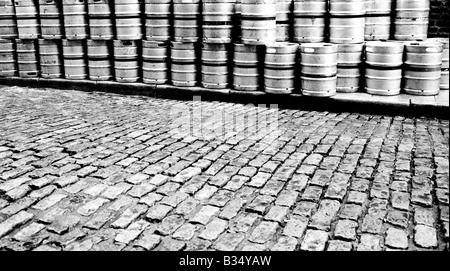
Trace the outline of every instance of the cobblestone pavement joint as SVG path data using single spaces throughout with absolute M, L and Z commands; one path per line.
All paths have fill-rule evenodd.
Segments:
M 226 123 L 210 121 L 200 137 L 185 136 L 176 129 L 168 115 L 174 107 L 194 108 L 198 102 L 180 101 L 73 91 L 8 87 L 0 87 L 0 250 L 33 251 L 86 250 L 221 250 L 225 251 L 244 250 L 310 250 L 449 250 L 449 120 L 262 108 L 219 102 L 202 102 L 202 121 L 223 109 L 232 119 L 248 121 L 255 114 L 267 117 L 265 122 L 248 125 L 237 122 L 224 137 L 217 137 L 215 132 L 227 130 Z M 275 119 L 278 123 L 277 129 L 268 129 L 261 133 L 254 132 Z M 179 125 L 190 123 L 186 116 L 181 116 Z

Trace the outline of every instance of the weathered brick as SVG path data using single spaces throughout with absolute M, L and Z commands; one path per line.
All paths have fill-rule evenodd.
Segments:
M 107 208 L 111 210 L 117 211 L 121 210 L 124 207 L 130 205 L 133 201 L 133 199 L 127 196 L 120 196 Z
M 200 233 L 199 238 L 200 238 L 212 241 L 216 240 L 226 229 L 228 226 L 228 222 L 224 220 L 218 219 L 213 219 L 211 222 L 206 225 L 205 230 L 204 230 Z
M 278 181 L 271 179 L 266 184 L 260 191 L 260 194 L 265 195 L 267 195 L 277 197 L 280 192 L 284 187 L 286 182 Z
M 166 196 L 170 195 L 179 189 L 181 185 L 177 183 L 173 182 L 167 182 L 167 183 L 159 187 L 156 191 L 158 193 Z
M 395 208 L 402 210 L 408 211 L 409 209 L 410 201 L 410 197 L 408 193 L 399 192 L 395 192 L 395 190 L 392 194 L 391 201 L 392 206 Z
M 121 243 L 128 244 L 132 241 L 134 240 L 148 227 L 149 223 L 141 220 L 133 223 L 126 229 L 121 231 L 115 238 L 114 240 Z
M 292 237 L 283 236 L 278 239 L 276 244 L 272 247 L 271 251 L 295 251 L 297 248 L 299 244 L 298 240 L 297 239 Z
M 230 231 L 235 232 L 239 232 L 246 233 L 254 226 L 257 221 L 259 217 L 257 214 L 251 213 L 243 213 L 238 216 L 231 225 L 230 227 Z
M 149 175 L 141 173 L 136 173 L 138 174 L 133 175 L 126 179 L 126 181 L 132 184 L 136 185 L 141 183 L 149 179 L 150 177 Z
M 48 197 L 42 200 L 33 206 L 34 209 L 37 209 L 42 211 L 47 209 L 56 204 L 67 197 L 67 195 L 61 194 L 53 194 Z
M 37 234 L 45 228 L 45 225 L 37 223 L 33 223 L 29 225 L 21 230 L 13 236 L 13 239 L 18 241 L 23 242 L 30 241 L 33 236 Z
M 157 204 L 153 206 L 152 205 L 148 211 L 146 218 L 151 221 L 160 221 L 169 213 L 173 210 L 173 207 L 167 205 Z
M 354 204 L 345 204 L 342 208 L 340 213 L 339 216 L 340 218 L 352 220 L 357 221 L 360 217 L 363 211 L 363 210 L 362 206 Z
M 309 226 L 316 229 L 328 231 L 330 229 L 332 220 L 333 220 L 337 213 L 340 207 L 340 203 L 336 201 L 327 200 L 323 200 L 322 202 L 321 200 L 320 206 L 317 212 L 312 216 L 310 225 Z
M 33 189 L 40 189 L 52 183 L 56 178 L 56 177 L 49 175 L 47 175 L 38 179 L 36 179 L 28 183 L 29 186 Z
M 273 238 L 274 238 L 275 234 L 279 227 L 278 223 L 264 221 L 255 228 L 249 238 L 250 241 L 255 243 L 262 244 L 263 244 L 269 241 Z
M 143 205 L 135 205 L 128 208 L 122 213 L 118 219 L 114 221 L 111 225 L 112 228 L 123 229 L 127 227 L 135 220 L 140 216 L 147 211 L 148 207 L 147 207 Z
M 269 208 L 271 203 L 276 199 L 272 197 L 264 195 L 259 195 L 247 206 L 246 210 L 249 212 L 253 212 L 258 214 L 265 215 L 267 212 Z
M 19 226 L 20 226 L 26 223 L 34 217 L 34 215 L 30 213 L 23 211 L 21 211 L 1 223 L 0 224 L 0 238 L 6 235 L 12 231 Z
M 67 232 L 72 228 L 76 226 L 80 221 L 80 217 L 73 215 L 65 215 L 59 217 L 50 225 L 47 228 L 48 231 L 61 235 Z
M 308 230 L 301 245 L 301 250 L 308 251 L 323 251 L 325 250 L 325 246 L 327 242 L 329 237 L 327 232 L 316 230 Z
M 242 233 L 225 233 L 218 239 L 214 246 L 215 249 L 219 251 L 235 251 L 241 242 L 245 239 L 245 235 Z
M 306 229 L 309 219 L 305 217 L 299 216 L 291 216 L 284 229 L 283 232 L 284 235 L 293 237 L 300 238 L 302 237 Z
M 62 188 L 75 183 L 78 182 L 79 178 L 75 176 L 62 176 L 55 180 L 54 183 L 58 188 Z
M 142 247 L 148 251 L 150 251 L 154 249 L 161 241 L 161 237 L 157 235 L 153 234 L 153 232 L 151 231 L 144 231 L 139 239 L 135 243 L 134 241 L 134 246 Z
M 414 220 L 416 224 L 418 224 L 433 227 L 436 222 L 436 218 L 434 213 L 432 209 L 429 209 L 420 207 L 416 207 L 414 210 Z
M 149 183 L 155 185 L 155 186 L 159 186 L 165 184 L 169 179 L 169 177 L 164 175 L 158 174 L 157 173 L 149 182 Z
M 208 206 L 210 205 L 206 206 L 203 206 L 201 210 L 197 212 L 193 218 L 189 220 L 192 223 L 206 225 L 212 218 L 213 216 L 217 215 L 220 210 L 221 209 L 213 206 Z
M 21 211 L 26 209 L 35 203 L 37 199 L 36 198 L 26 197 L 8 205 L 8 206 L 1 210 L 0 211 L 1 214 L 9 215 L 13 215 L 16 214 Z
M 9 200 L 10 201 L 14 201 L 24 197 L 25 196 L 31 191 L 31 188 L 26 184 L 24 184 L 9 191 L 5 194 L 5 198 Z
M 213 186 L 206 184 L 201 190 L 196 193 L 194 197 L 198 200 L 203 201 L 205 201 L 211 198 L 218 190 L 219 189 L 215 186 Z
M 327 251 L 352 251 L 353 247 L 352 243 L 350 242 L 343 241 L 339 240 L 330 240 L 328 244 Z
M 335 230 L 334 235 L 336 238 L 348 241 L 352 241 L 356 239 L 356 230 L 358 226 L 358 223 L 354 221 L 350 220 L 339 220 L 336 226 Z
M 310 182 L 310 184 L 318 186 L 323 187 L 327 186 L 330 182 L 333 172 L 329 170 L 320 170 L 320 169 L 316 171 Z
M 437 232 L 435 228 L 427 226 L 421 225 L 417 225 L 414 230 L 415 231 L 414 238 L 414 242 L 419 246 L 425 248 L 434 248 L 438 246 Z
M 31 179 L 26 177 L 23 178 L 13 179 L 0 184 L 0 193 L 6 193 L 18 187 L 31 181 Z
M 380 183 L 378 183 L 374 182 L 370 194 L 370 198 L 388 199 L 389 197 L 389 188 L 387 185 Z
M 101 194 L 102 197 L 107 199 L 112 200 L 116 199 L 119 195 L 126 193 L 128 190 L 132 188 L 132 185 L 125 183 L 120 183 L 113 186 L 107 186 L 103 192 Z
M 393 225 L 398 226 L 403 228 L 407 228 L 409 220 L 409 213 L 407 212 L 396 210 L 390 210 L 388 213 L 386 220 L 388 222 Z
M 89 216 L 95 213 L 98 209 L 104 205 L 109 202 L 109 200 L 101 198 L 97 198 L 87 203 L 81 207 L 77 210 L 78 213 L 84 216 Z
M 278 196 L 275 202 L 276 206 L 277 205 L 283 206 L 291 208 L 297 201 L 299 194 L 298 192 L 289 190 L 283 190 Z
M 395 228 L 389 228 L 386 233 L 385 244 L 391 248 L 406 249 L 408 248 L 408 238 L 407 234 L 404 230 L 400 230 Z
M 311 217 L 318 204 L 313 202 L 304 201 L 300 201 L 295 208 L 293 212 L 293 214 L 296 214 L 305 217 Z
M 183 192 L 188 194 L 192 196 L 193 195 L 203 187 L 206 182 L 210 179 L 210 177 L 202 175 L 198 176 L 196 176 L 191 179 L 191 180 L 184 184 L 180 190 Z
M 294 190 L 298 192 L 303 192 L 308 182 L 309 178 L 307 175 L 298 174 L 294 174 L 294 175 L 290 181 L 288 181 L 286 188 L 286 189 L 290 190 Z
M 154 231 L 158 234 L 165 236 L 169 235 L 173 233 L 184 223 L 184 219 L 180 216 L 176 215 L 172 215 L 165 217 L 162 221 L 157 227 L 156 231 Z
M 226 185 L 234 175 L 235 175 L 239 172 L 239 168 L 237 167 L 231 166 L 227 166 L 223 169 L 217 174 L 211 178 L 209 182 L 210 184 L 218 187 L 222 187 Z
M 380 237 L 378 236 L 373 235 L 369 234 L 362 234 L 360 240 L 360 242 L 357 248 L 358 251 L 381 251 L 380 242 Z
M 311 185 L 307 187 L 301 197 L 302 200 L 317 202 L 320 200 L 323 190 L 321 187 Z
M 98 213 L 90 220 L 86 223 L 83 227 L 94 230 L 98 230 L 110 220 L 114 218 L 115 212 L 109 210 L 105 210 Z
M 366 215 L 363 220 L 361 227 L 361 231 L 365 233 L 368 233 L 377 234 L 381 233 L 383 222 L 383 221 L 380 217 L 372 215 Z
M 247 185 L 253 187 L 258 188 L 262 188 L 267 182 L 271 177 L 272 175 L 267 173 L 261 172 L 260 172 L 256 175 L 255 175 Z
M 195 234 L 195 233 L 199 227 L 199 226 L 187 223 L 188 224 L 184 224 L 179 228 L 178 228 L 172 236 L 175 239 L 183 241 L 188 241 L 192 239 Z
M 242 187 L 243 185 L 249 181 L 249 177 L 242 176 L 236 175 L 237 176 L 233 176 L 224 187 L 224 189 L 232 191 L 236 191 Z
M 283 225 L 287 216 L 289 212 L 289 208 L 287 207 L 277 206 L 273 206 L 265 216 L 264 219 L 270 221 L 277 222 Z

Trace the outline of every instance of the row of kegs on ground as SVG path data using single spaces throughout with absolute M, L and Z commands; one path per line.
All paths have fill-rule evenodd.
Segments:
M 399 95 L 403 89 L 406 93 L 416 95 L 437 95 L 441 89 L 449 89 L 449 40 L 445 38 L 436 38 L 421 42 L 377 41 L 355 44 L 307 43 L 302 44 L 281 42 L 269 45 L 219 44 L 148 41 L 141 41 L 49 40 L 0 40 L 0 76 L 13 76 L 32 77 L 78 79 L 88 79 L 97 81 L 114 80 L 125 83 L 142 82 L 149 84 L 170 84 L 182 87 L 201 86 L 212 89 L 225 89 L 230 88 L 240 91 L 262 91 L 275 94 L 285 94 L 300 93 L 310 96 L 332 96 L 338 92 L 353 92 L 364 91 L 376 95 Z
M 313 42 L 327 42 L 343 44 L 385 39 L 408 40 L 425 40 L 427 36 L 430 6 L 430 0 L 113 0 L 0 0 L 0 38 L 5 39 L 50 39 L 135 40 L 148 39 L 146 40 L 216 43 L 226 43 L 239 42 L 252 45 L 269 44 L 282 41 L 292 41 L 300 43 Z

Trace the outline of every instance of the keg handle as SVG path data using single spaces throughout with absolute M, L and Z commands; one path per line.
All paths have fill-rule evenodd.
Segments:
M 131 46 L 132 45 L 132 41 L 124 41 L 123 40 L 122 45 L 127 46 Z
M 45 3 L 48 4 L 55 4 L 55 1 L 53 0 L 46 0 Z

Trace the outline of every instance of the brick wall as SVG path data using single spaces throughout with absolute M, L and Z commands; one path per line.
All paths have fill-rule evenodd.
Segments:
M 443 37 L 441 36 L 449 37 L 449 0 L 431 0 L 430 22 L 429 23 L 429 37 Z

